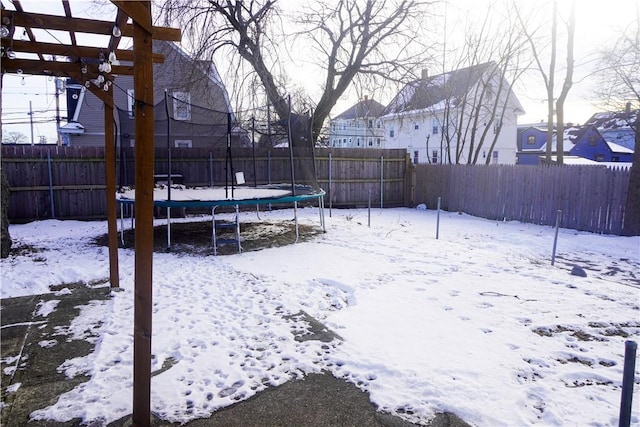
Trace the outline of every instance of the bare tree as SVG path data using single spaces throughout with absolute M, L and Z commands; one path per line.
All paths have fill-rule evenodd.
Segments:
M 326 66 L 321 96 L 315 105 L 312 127 L 315 141 L 332 108 L 358 75 L 366 75 L 399 79 L 415 67 L 422 57 L 416 50 L 426 3 L 419 0 L 340 0 L 330 5 L 320 1 L 308 6 L 307 12 L 297 19 L 297 24 L 303 26 L 304 31 L 296 33 L 296 37 L 307 39 L 318 56 L 317 62 Z M 287 103 L 283 101 L 287 88 L 283 63 L 278 56 L 278 45 L 284 43 L 285 25 L 293 28 L 294 22 L 282 23 L 285 17 L 277 7 L 276 0 L 217 0 L 201 1 L 195 4 L 190 0 L 168 0 L 162 8 L 166 21 L 179 21 L 180 26 L 195 44 L 200 55 L 210 55 L 228 48 L 249 63 L 260 80 L 266 94 L 280 120 L 287 120 L 289 112 Z
M 630 172 L 624 219 L 623 233 L 627 235 L 640 235 L 640 122 L 640 5 L 636 5 L 636 19 L 632 27 L 628 28 L 610 48 L 601 52 L 600 57 L 603 67 L 599 74 L 601 80 L 598 86 L 600 89 L 598 95 L 611 107 L 620 110 L 624 108 L 635 109 L 635 114 L 630 114 L 628 125 L 635 131 L 635 148 L 633 162 Z
M 552 141 L 554 130 L 554 110 L 558 116 L 557 145 L 557 160 L 558 164 L 563 164 L 563 141 L 564 123 L 560 122 L 564 119 L 564 103 L 572 84 L 574 63 L 573 54 L 573 42 L 575 30 L 575 1 L 572 1 L 570 15 L 567 22 L 567 60 L 566 73 L 560 96 L 556 103 L 555 92 L 555 80 L 557 56 L 558 24 L 559 14 L 557 0 L 553 0 L 551 18 L 549 64 L 548 73 L 545 69 L 543 62 L 543 48 L 549 45 L 543 41 L 547 38 L 540 39 L 539 33 L 544 27 L 537 27 L 532 30 L 524 18 L 520 9 L 516 6 L 515 11 L 530 44 L 535 61 L 546 87 L 548 111 L 546 157 L 547 164 L 551 162 L 552 148 Z
M 573 82 L 574 57 L 573 53 L 574 49 L 574 38 L 576 22 L 575 19 L 575 0 L 571 1 L 571 9 L 567 24 L 567 61 L 565 77 L 561 91 L 556 102 L 557 126 L 557 160 L 558 164 L 563 164 L 564 140 L 564 104 L 570 89 L 571 89 Z
M 479 28 L 468 27 L 465 31 L 466 35 L 463 46 L 457 53 L 451 50 L 446 54 L 450 58 L 458 58 L 449 62 L 455 70 L 468 70 L 468 72 L 454 72 L 450 75 L 459 74 L 461 78 L 451 78 L 443 85 L 444 95 L 443 102 L 432 108 L 432 115 L 442 116 L 442 129 L 441 136 L 444 155 L 450 163 L 462 163 L 475 164 L 481 161 L 480 154 L 485 153 L 484 163 L 490 164 L 494 149 L 500 136 L 506 113 L 513 107 L 513 94 L 512 87 L 527 68 L 528 46 L 520 25 L 513 19 L 508 6 L 506 9 L 489 8 Z
M 28 139 L 26 135 L 24 133 L 15 131 L 10 131 L 8 132 L 4 132 L 2 138 L 2 143 L 7 144 L 14 144 L 27 143 Z

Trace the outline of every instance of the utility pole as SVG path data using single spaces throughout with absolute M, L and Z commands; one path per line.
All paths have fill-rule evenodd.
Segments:
M 29 104 L 29 110 L 30 122 L 31 140 L 31 144 L 33 147 L 34 143 L 34 139 L 33 122 L 33 115 L 32 106 L 32 102 L 30 99 Z
M 60 102 L 59 100 L 60 94 L 63 88 L 64 81 L 58 77 L 55 77 L 55 89 L 56 111 L 56 132 L 57 142 L 58 146 L 62 146 L 62 140 L 60 130 L 60 124 L 61 120 L 60 113 Z

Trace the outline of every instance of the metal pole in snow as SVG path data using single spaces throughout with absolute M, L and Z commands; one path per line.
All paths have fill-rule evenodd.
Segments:
M 384 158 L 382 155 L 380 160 L 381 162 L 380 183 L 380 206 L 381 210 L 383 208 L 384 188 Z
M 637 343 L 633 341 L 625 341 L 625 352 L 622 387 L 619 427 L 629 427 L 631 422 L 632 400 L 634 383 L 635 361 L 636 357 Z
M 557 247 L 557 243 L 559 227 L 562 211 L 558 209 L 557 214 L 555 228 L 555 233 L 553 246 L 552 255 L 551 265 L 553 266 L 555 262 L 556 251 Z
M 371 188 L 369 188 L 368 193 L 368 225 L 370 228 L 371 210 Z
M 438 197 L 437 204 L 437 216 L 436 235 L 436 239 L 439 239 L 439 225 L 440 219 L 441 201 L 441 197 Z

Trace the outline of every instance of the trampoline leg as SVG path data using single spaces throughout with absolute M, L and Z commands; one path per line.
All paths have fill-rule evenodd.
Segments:
M 320 222 L 323 232 L 326 233 L 325 219 L 324 212 L 324 198 L 319 196 L 318 201 L 319 212 L 320 218 Z
M 120 232 L 121 240 L 122 245 L 124 246 L 124 206 L 121 202 L 120 207 L 120 218 L 121 228 Z
M 214 256 L 217 255 L 217 241 L 216 237 L 215 216 L 215 210 L 216 206 L 213 206 L 212 209 L 212 245 L 214 253 Z
M 167 208 L 167 249 L 169 250 L 171 247 L 171 234 L 170 209 L 172 208 L 168 207 Z
M 294 201 L 294 213 L 295 229 L 295 233 L 296 237 L 294 243 L 297 243 L 299 238 L 299 229 L 297 213 L 297 201 Z
M 239 210 L 239 205 L 235 205 L 236 217 L 235 219 L 236 223 L 236 239 L 237 241 L 238 253 L 241 253 L 242 251 L 240 239 L 240 231 Z

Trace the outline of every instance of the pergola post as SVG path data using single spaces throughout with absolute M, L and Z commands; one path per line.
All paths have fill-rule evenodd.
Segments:
M 133 426 L 150 426 L 151 343 L 152 335 L 152 269 L 153 247 L 153 201 L 154 179 L 154 114 L 153 91 L 152 34 L 151 1 L 138 2 L 126 2 L 128 14 L 133 18 L 134 29 L 133 40 L 134 61 L 135 125 L 135 195 L 136 202 L 135 259 L 134 350 L 134 371 Z
M 113 91 L 111 90 L 105 93 L 104 108 L 105 140 L 106 185 L 108 233 L 109 258 L 110 266 L 110 284 L 111 288 L 119 288 L 118 242 L 116 204 L 116 169 L 114 116 L 113 95 Z

